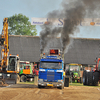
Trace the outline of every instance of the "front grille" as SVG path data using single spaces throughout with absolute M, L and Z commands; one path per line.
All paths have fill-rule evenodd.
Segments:
M 55 72 L 47 72 L 47 80 L 50 81 L 54 81 Z

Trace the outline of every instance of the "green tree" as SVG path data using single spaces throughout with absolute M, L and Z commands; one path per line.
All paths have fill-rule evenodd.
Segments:
M 29 18 L 24 15 L 20 14 L 16 15 L 18 14 L 16 14 L 10 17 L 8 17 L 8 33 L 11 35 L 26 35 L 33 36 L 37 35 L 36 25 L 35 27 L 35 25 L 31 25 L 31 21 L 30 23 Z

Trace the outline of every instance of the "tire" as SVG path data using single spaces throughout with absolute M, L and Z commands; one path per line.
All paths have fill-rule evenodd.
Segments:
M 40 84 L 39 86 L 38 84 L 38 88 L 41 88 Z
M 45 88 L 45 86 L 38 85 L 38 88 Z
M 64 89 L 64 83 L 62 83 L 62 87 L 61 85 L 60 89 Z
M 80 77 L 80 82 L 82 85 L 82 77 Z
M 87 85 L 87 72 L 86 69 L 83 73 L 83 85 Z
M 93 79 L 93 84 L 94 86 L 98 86 L 99 84 L 99 72 L 94 72 Z
M 87 75 L 87 85 L 92 86 L 93 84 L 93 72 L 88 72 Z
M 27 81 L 27 77 L 25 75 L 21 75 L 21 82 L 26 82 Z
M 79 79 L 77 79 L 77 83 L 79 83 Z
M 69 87 L 69 78 L 65 78 L 64 85 L 65 87 Z

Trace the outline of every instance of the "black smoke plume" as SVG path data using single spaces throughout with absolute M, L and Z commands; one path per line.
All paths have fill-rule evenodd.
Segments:
M 53 25 L 53 21 L 49 21 L 49 24 L 47 25 L 43 25 L 42 27 L 42 31 L 40 33 L 41 50 L 43 53 L 45 46 L 46 48 L 46 46 L 50 39 L 52 39 L 56 37 L 60 34 L 61 38 L 62 49 L 65 51 L 66 47 L 70 44 L 70 35 L 73 35 L 75 31 L 78 27 L 80 23 L 80 21 L 84 19 L 86 17 L 95 17 L 94 14 L 97 10 L 97 13 L 99 13 L 100 4 L 100 0 L 69 0 L 71 1 L 67 0 L 63 0 L 62 4 L 61 2 L 62 7 L 61 10 L 55 10 L 51 12 L 50 11 L 47 15 L 47 18 L 62 18 L 64 19 L 64 23 L 63 27 L 56 27 Z

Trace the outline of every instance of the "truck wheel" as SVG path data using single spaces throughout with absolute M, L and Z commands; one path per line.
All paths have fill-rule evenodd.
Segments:
M 21 76 L 17 75 L 15 83 L 16 84 L 20 82 L 20 77 Z
M 93 86 L 93 72 L 88 72 L 87 75 L 87 85 L 91 86 L 92 84 Z
M 87 85 L 87 74 L 86 69 L 83 73 L 83 85 Z
M 60 89 L 64 89 L 64 83 L 62 83 L 62 87 L 61 85 Z
M 27 77 L 25 75 L 21 75 L 21 82 L 26 82 L 27 81 Z
M 40 84 L 39 86 L 38 84 L 38 88 L 41 88 Z
M 94 86 L 98 86 L 99 84 L 98 85 L 99 77 L 99 72 L 94 72 L 93 79 L 93 84 Z

